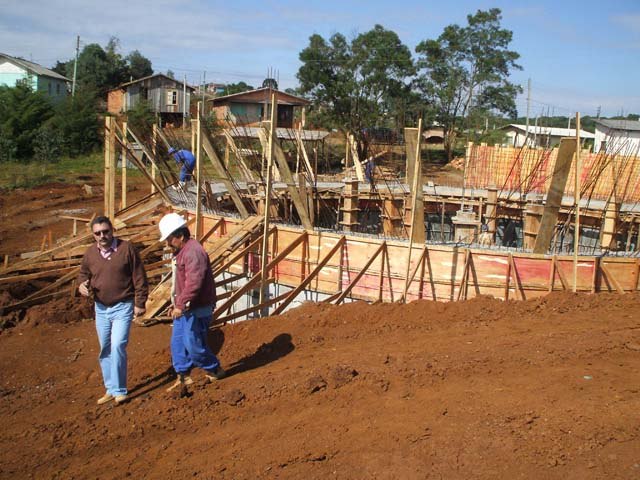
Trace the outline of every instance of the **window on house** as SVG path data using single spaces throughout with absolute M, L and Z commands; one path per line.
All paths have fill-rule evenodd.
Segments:
M 51 82 L 48 82 L 48 94 L 51 95 L 52 93 L 52 86 Z
M 60 95 L 61 91 L 61 85 L 58 83 L 56 86 L 56 94 L 59 95 Z
M 170 90 L 168 91 L 167 92 L 167 104 L 170 105 L 177 105 L 178 96 L 177 95 L 177 91 L 175 90 Z

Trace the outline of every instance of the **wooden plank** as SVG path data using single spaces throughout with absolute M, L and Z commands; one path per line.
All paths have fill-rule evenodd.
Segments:
M 298 148 L 302 153 L 302 155 L 311 183 L 315 185 L 316 180 L 316 176 L 314 171 L 309 160 L 304 143 L 301 137 L 300 130 L 296 129 L 294 133 Z
M 293 289 L 280 305 L 272 312 L 272 315 L 276 315 L 282 312 L 299 293 L 304 290 L 309 283 L 314 279 L 326 264 L 344 244 L 346 241 L 346 237 L 342 236 L 338 241 L 312 271 L 297 287 Z
M 373 262 L 381 252 L 383 252 L 386 247 L 386 241 L 383 242 L 373 255 L 369 259 L 365 265 L 356 276 L 345 289 L 341 292 L 336 299 L 336 304 L 340 304 L 348 295 L 362 277 L 366 272 Z
M 303 228 L 307 230 L 313 230 L 313 225 L 310 219 L 299 191 L 298 191 L 297 187 L 287 163 L 285 155 L 278 143 L 273 140 L 273 152 L 282 180 L 286 183 L 287 188 L 302 224 Z M 264 127 L 258 130 L 258 134 L 262 141 L 266 141 L 268 137 Z
M 242 155 L 229 131 L 225 130 L 224 129 L 223 134 L 227 140 L 227 143 L 231 149 L 235 156 L 237 160 L 240 167 L 240 171 L 243 175 L 245 181 L 249 184 L 254 184 L 256 180 L 251 170 L 243 160 Z
M 561 204 L 573 158 L 576 151 L 576 138 L 562 138 L 558 152 L 554 169 L 551 180 L 551 184 L 548 191 L 542 218 L 540 224 L 533 251 L 534 253 L 543 254 L 547 252 L 555 229 Z
M 602 262 L 600 266 L 601 271 L 606 275 L 608 280 L 620 294 L 624 294 L 625 292 L 623 288 L 618 281 L 615 276 L 615 275 L 612 274 L 607 265 Z
M 217 154 L 206 132 L 203 132 L 202 137 L 202 145 L 216 172 L 219 175 L 240 215 L 243 219 L 248 217 L 249 213 L 246 208 L 236 188 L 232 178 Z
M 52 277 L 61 274 L 66 273 L 72 270 L 76 270 L 78 268 L 74 266 L 69 267 L 54 269 L 49 269 L 45 271 L 33 273 L 10 276 L 0 277 L 0 285 L 3 285 L 32 280 L 42 278 Z
M 225 311 L 230 308 L 241 295 L 253 288 L 262 280 L 262 271 L 268 272 L 281 261 L 294 249 L 303 241 L 308 238 L 308 232 L 303 232 L 270 262 L 268 264 L 265 269 L 261 269 L 261 271 L 256 273 L 255 275 L 228 300 L 214 312 L 214 318 L 218 318 Z

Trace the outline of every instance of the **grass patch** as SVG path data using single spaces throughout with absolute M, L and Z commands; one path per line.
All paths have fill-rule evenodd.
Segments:
M 91 154 L 72 158 L 64 158 L 57 162 L 44 164 L 33 161 L 29 162 L 6 162 L 0 163 L 0 189 L 31 188 L 51 182 L 60 182 L 72 184 L 77 183 L 86 183 L 87 179 L 78 178 L 84 175 L 104 174 L 104 153 L 96 152 Z M 131 176 L 143 175 L 137 169 L 129 168 L 127 174 Z

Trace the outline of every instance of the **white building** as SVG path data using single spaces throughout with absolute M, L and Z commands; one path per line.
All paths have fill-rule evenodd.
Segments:
M 596 121 L 594 148 L 595 153 L 602 151 L 606 153 L 637 156 L 640 154 L 640 121 L 626 120 L 612 120 L 600 119 Z
M 560 143 L 560 139 L 564 137 L 576 137 L 576 129 L 567 128 L 547 127 L 529 125 L 528 130 L 526 125 L 518 124 L 510 124 L 501 128 L 506 134 L 507 140 L 503 146 L 512 146 L 517 148 L 526 145 L 531 147 L 538 146 L 549 148 L 556 146 Z M 580 134 L 581 141 L 595 138 L 594 134 L 581 129 Z

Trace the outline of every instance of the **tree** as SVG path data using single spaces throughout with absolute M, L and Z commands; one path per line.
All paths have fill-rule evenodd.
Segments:
M 128 66 L 128 73 L 133 79 L 137 79 L 149 76 L 153 74 L 152 64 L 150 60 L 143 56 L 138 50 L 134 50 L 126 57 L 126 61 Z
M 105 51 L 100 45 L 94 43 L 86 45 L 78 56 L 77 75 L 77 86 L 82 89 L 94 90 L 104 95 L 111 86 L 114 76 L 111 69 L 111 62 Z M 67 71 L 73 72 L 73 59 L 67 63 Z
M 518 53 L 508 49 L 512 39 L 512 32 L 500 27 L 501 11 L 496 8 L 486 11 L 478 10 L 475 15 L 467 15 L 467 26 L 449 25 L 436 40 L 426 40 L 419 43 L 416 48 L 418 55 L 417 66 L 421 72 L 416 80 L 416 86 L 434 111 L 436 118 L 445 129 L 445 149 L 450 160 L 457 137 L 463 127 L 463 122 L 472 110 L 479 109 L 504 113 L 512 117 L 516 117 L 515 97 L 522 90 L 519 86 L 507 81 L 512 70 L 522 68 L 515 62 L 519 57 Z
M 254 90 L 254 87 L 245 83 L 243 80 L 237 83 L 227 84 L 224 90 L 224 95 L 229 95 L 237 93 L 242 93 L 242 92 Z
M 309 38 L 309 45 L 298 55 L 302 64 L 297 74 L 300 84 L 299 92 L 311 98 L 315 109 L 314 119 L 328 128 L 336 128 L 354 135 L 360 158 L 368 155 L 368 141 L 364 129 L 383 125 L 390 114 L 394 115 L 392 108 L 396 101 L 407 94 L 407 78 L 415 74 L 415 70 L 410 51 L 400 40 L 396 33 L 377 24 L 372 30 L 359 35 L 350 42 L 341 34 L 335 34 L 327 41 L 316 33 Z
M 143 138 L 148 137 L 150 138 L 153 126 L 156 120 L 155 115 L 148 100 L 140 99 L 134 106 L 134 107 L 127 112 L 127 120 L 130 128 Z
M 34 141 L 41 126 L 54 115 L 54 110 L 52 105 L 42 92 L 33 92 L 29 86 L 23 85 L 12 87 L 0 86 L 0 134 L 3 138 L 3 143 L 9 142 L 12 153 L 11 157 L 22 159 L 29 159 L 33 154 Z
M 102 142 L 100 125 L 97 110 L 97 99 L 95 93 L 88 89 L 84 89 L 77 92 L 74 98 L 68 97 L 57 106 L 55 116 L 49 122 L 50 126 L 58 132 L 61 143 L 60 147 L 63 154 L 74 156 L 91 152 L 97 148 Z
M 266 78 L 262 83 L 262 88 L 269 88 L 274 90 L 278 90 L 278 85 L 277 81 L 273 78 Z
M 167 69 L 166 76 L 172 79 L 175 79 L 175 75 L 173 71 L 169 69 L 168 71 Z

